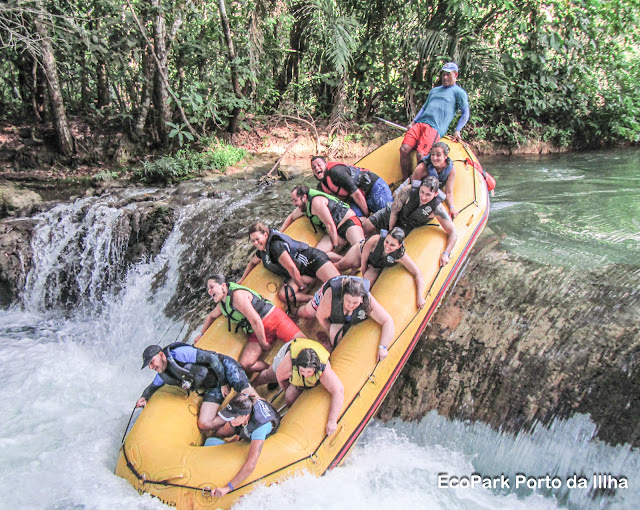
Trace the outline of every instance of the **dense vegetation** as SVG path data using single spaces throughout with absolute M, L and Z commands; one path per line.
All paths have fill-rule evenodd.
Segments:
M 69 129 L 69 115 L 118 126 L 136 143 L 153 142 L 158 146 L 181 145 L 215 132 L 247 129 L 248 115 L 288 115 L 306 119 L 326 119 L 334 133 L 348 122 L 366 122 L 376 114 L 404 124 L 420 108 L 443 62 L 455 59 L 461 66 L 459 82 L 469 93 L 473 115 L 464 136 L 513 146 L 528 140 L 548 141 L 563 146 L 585 147 L 603 143 L 636 142 L 640 139 L 640 35 L 638 28 L 640 0 L 447 0 L 373 0 L 366 2 L 351 0 L 123 0 L 4 0 L 0 6 L 0 117 L 53 122 L 60 151 L 67 155 L 79 150 Z

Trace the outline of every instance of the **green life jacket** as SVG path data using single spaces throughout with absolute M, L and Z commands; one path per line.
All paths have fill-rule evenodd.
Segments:
M 327 230 L 320 218 L 311 212 L 313 199 L 319 196 L 324 197 L 328 199 L 328 207 L 336 227 L 337 227 L 351 207 L 348 204 L 337 198 L 328 194 L 318 190 L 310 189 L 308 195 L 308 199 L 306 208 L 303 212 L 309 219 L 313 227 L 315 232 L 317 232 L 316 226 Z
M 244 290 L 250 292 L 253 296 L 251 303 L 253 307 L 260 316 L 262 320 L 275 305 L 250 288 L 234 283 L 228 283 L 228 292 L 226 298 L 220 302 L 221 311 L 222 315 L 226 317 L 228 321 L 228 328 L 231 332 L 231 323 L 236 324 L 235 333 L 241 328 L 246 334 L 251 334 L 253 330 L 247 318 L 233 306 L 232 301 L 233 293 L 237 290 Z

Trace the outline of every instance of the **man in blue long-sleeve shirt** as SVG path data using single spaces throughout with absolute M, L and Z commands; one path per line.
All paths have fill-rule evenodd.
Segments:
M 456 84 L 458 73 L 458 66 L 452 62 L 448 62 L 442 68 L 441 73 L 442 85 L 431 90 L 425 103 L 411 123 L 400 148 L 400 160 L 404 179 L 411 175 L 411 150 L 416 149 L 418 153 L 418 161 L 428 154 L 431 147 L 440 137 L 445 135 L 457 111 L 460 110 L 461 116 L 456 126 L 453 140 L 458 142 L 462 139 L 460 132 L 467 122 L 470 116 L 468 97 L 466 91 Z
M 177 341 L 163 349 L 157 345 L 148 346 L 143 353 L 143 369 L 147 366 L 158 373 L 150 385 L 146 388 L 137 402 L 136 407 L 143 407 L 155 392 L 165 384 L 180 386 L 184 389 L 197 391 L 202 394 L 203 400 L 198 417 L 198 425 L 200 429 L 207 430 L 216 428 L 224 424 L 224 420 L 217 416 L 219 407 L 228 393 L 230 386 L 239 393 L 258 397 L 241 366 L 231 357 L 213 352 L 200 349 Z

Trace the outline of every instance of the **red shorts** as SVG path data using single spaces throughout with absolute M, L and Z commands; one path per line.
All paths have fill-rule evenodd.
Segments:
M 263 324 L 265 332 L 266 341 L 270 345 L 274 343 L 276 339 L 279 339 L 286 343 L 290 341 L 300 330 L 297 326 L 282 309 L 275 306 L 274 307 L 273 311 L 263 319 Z M 254 332 L 249 335 L 248 342 L 259 342 L 255 333 Z
M 423 157 L 427 155 L 432 145 L 438 141 L 440 137 L 436 129 L 425 123 L 417 123 L 408 130 L 402 142 L 402 143 L 410 146 L 418 151 Z

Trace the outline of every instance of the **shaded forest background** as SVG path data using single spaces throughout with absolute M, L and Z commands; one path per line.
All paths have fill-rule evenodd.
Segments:
M 562 147 L 582 148 L 640 141 L 640 0 L 482 0 L 478 1 L 398 0 L 176 0 L 4 0 L 0 5 L 0 120 L 51 126 L 55 139 L 51 141 L 65 157 L 86 152 L 88 142 L 70 129 L 70 118 L 124 133 L 131 144 L 149 150 L 176 148 L 218 135 L 248 129 L 251 121 L 274 115 L 289 116 L 311 124 L 323 120 L 332 134 L 366 125 L 377 115 L 406 125 L 422 105 L 444 62 L 454 60 L 460 64 L 459 84 L 469 92 L 472 116 L 463 137 L 511 146 L 536 139 Z

